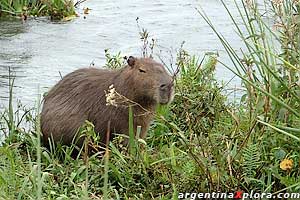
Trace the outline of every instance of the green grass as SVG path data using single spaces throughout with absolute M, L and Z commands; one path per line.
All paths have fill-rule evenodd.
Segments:
M 25 20 L 29 17 L 34 16 L 48 16 L 53 20 L 57 20 L 66 19 L 76 15 L 74 5 L 72 0 L 0 0 L 0 17 L 3 16 L 11 16 L 20 17 Z
M 117 137 L 110 144 L 102 158 L 96 154 L 89 157 L 86 148 L 82 149 L 82 157 L 75 159 L 71 158 L 73 147 L 54 145 L 50 151 L 39 145 L 39 108 L 27 109 L 19 105 L 14 111 L 10 95 L 10 107 L 0 115 L 0 129 L 7 137 L 0 149 L 0 199 L 177 199 L 179 192 L 231 192 L 237 190 L 274 193 L 283 192 L 298 192 L 300 188 L 299 143 L 300 139 L 299 120 L 299 73 L 297 41 L 298 43 L 298 25 L 289 19 L 290 14 L 298 11 L 298 4 L 288 0 L 282 5 L 270 7 L 272 15 L 283 16 L 280 20 L 285 25 L 275 33 L 261 16 L 260 12 L 255 5 L 245 5 L 239 9 L 243 22 L 240 26 L 233 17 L 232 20 L 236 27 L 237 32 L 244 41 L 246 49 L 242 52 L 236 52 L 203 12 L 198 11 L 219 38 L 232 61 L 232 65 L 226 65 L 214 54 L 208 54 L 202 59 L 188 54 L 184 49 L 180 49 L 177 56 L 176 64 L 180 72 L 176 80 L 176 95 L 172 105 L 159 107 L 154 121 L 145 140 L 134 140 L 132 123 L 130 123 L 129 151 L 123 144 L 121 137 Z M 245 91 L 239 103 L 231 103 L 224 94 L 226 87 L 217 81 L 214 74 L 215 68 L 220 65 L 224 65 L 241 79 Z M 87 135 L 85 143 L 97 145 L 97 137 L 90 122 L 86 122 L 80 133 Z M 114 56 L 107 53 L 107 67 L 117 68 L 123 63 L 120 53 Z M 290 169 L 281 169 L 280 164 L 285 159 L 294 162 Z M 290 35 L 286 35 L 285 29 L 295 31 Z M 132 122 L 132 112 L 128 113 Z M 30 127 L 28 131 L 22 127 Z M 9 92 L 12 96 L 12 86 Z

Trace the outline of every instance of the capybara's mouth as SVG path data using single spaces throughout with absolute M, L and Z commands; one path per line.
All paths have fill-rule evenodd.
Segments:
M 166 92 L 168 93 L 162 96 L 165 96 L 161 98 L 159 103 L 162 105 L 166 105 L 171 103 L 173 101 L 174 97 L 174 89 L 172 88 L 171 87 L 170 91 Z
M 161 105 L 166 105 L 170 102 L 168 101 L 169 100 L 160 102 Z

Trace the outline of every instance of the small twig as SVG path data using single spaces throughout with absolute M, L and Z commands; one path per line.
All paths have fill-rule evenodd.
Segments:
M 228 153 L 227 158 L 228 165 L 230 176 L 233 177 L 232 167 L 231 163 L 230 154 Z M 228 149 L 228 152 L 229 152 L 230 148 L 229 150 L 230 147 L 228 143 L 228 142 L 227 140 L 226 145 Z
M 236 156 L 240 153 L 243 147 L 244 147 L 248 140 L 251 134 L 257 123 L 257 121 L 255 121 L 251 128 L 247 134 L 247 135 L 243 142 L 240 146 L 236 154 L 233 159 L 234 160 Z
M 63 77 L 60 71 L 59 72 L 60 78 L 63 79 Z
M 76 7 L 80 5 L 80 4 L 85 2 L 86 1 L 88 0 L 80 0 L 78 1 L 74 4 L 74 7 Z
M 111 122 L 109 119 L 107 126 L 106 141 L 106 153 L 108 153 L 108 147 L 109 143 L 110 139 L 109 141 L 110 135 L 110 126 Z

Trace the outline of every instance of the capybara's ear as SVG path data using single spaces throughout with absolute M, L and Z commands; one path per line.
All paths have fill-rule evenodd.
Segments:
M 132 56 L 130 56 L 127 60 L 128 65 L 132 67 L 134 66 L 136 60 L 137 59 Z

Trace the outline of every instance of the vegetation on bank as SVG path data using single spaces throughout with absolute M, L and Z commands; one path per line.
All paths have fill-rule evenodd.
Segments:
M 291 0 L 270 2 L 266 7 L 268 15 L 273 19 L 271 23 L 254 1 L 248 1 L 239 8 L 242 24 L 232 17 L 238 33 L 245 43 L 245 49 L 241 52 L 235 51 L 203 12 L 198 11 L 216 33 L 233 63 L 230 67 L 213 54 L 207 55 L 202 59 L 190 55 L 182 49 L 179 50 L 176 61 L 179 72 L 177 76 L 176 93 L 174 101 L 169 107 L 160 107 L 146 139 L 131 141 L 128 152 L 121 142 L 122 138 L 116 138 L 110 145 L 104 157 L 100 159 L 97 154 L 89 157 L 83 152 L 82 158 L 71 159 L 72 147 L 56 146 L 49 150 L 40 146 L 39 115 L 39 106 L 30 110 L 19 105 L 14 111 L 10 97 L 9 108 L 0 115 L 0 131 L 8 137 L 0 148 L 0 199 L 176 199 L 179 192 L 232 192 L 236 190 L 273 193 L 282 192 L 298 192 L 300 188 L 300 161 L 299 146 L 300 138 L 299 119 L 300 115 L 299 56 L 299 2 Z M 218 83 L 214 75 L 215 68 L 220 65 L 225 66 L 241 79 L 244 93 L 239 103 L 228 103 L 225 93 L 226 86 Z M 88 136 L 86 143 L 96 143 L 97 139 L 93 131 L 93 125 L 87 122 L 81 131 Z M 121 55 L 113 56 L 106 52 L 107 60 L 107 67 L 116 68 L 122 65 Z M 148 37 L 141 37 L 145 45 Z
M 59 20 L 67 17 L 74 16 L 76 15 L 73 1 L 71 0 L 0 0 L 0 17 L 3 16 L 14 16 L 19 17 L 25 20 L 29 17 L 34 16 L 34 17 L 39 16 L 48 16 L 53 20 Z

